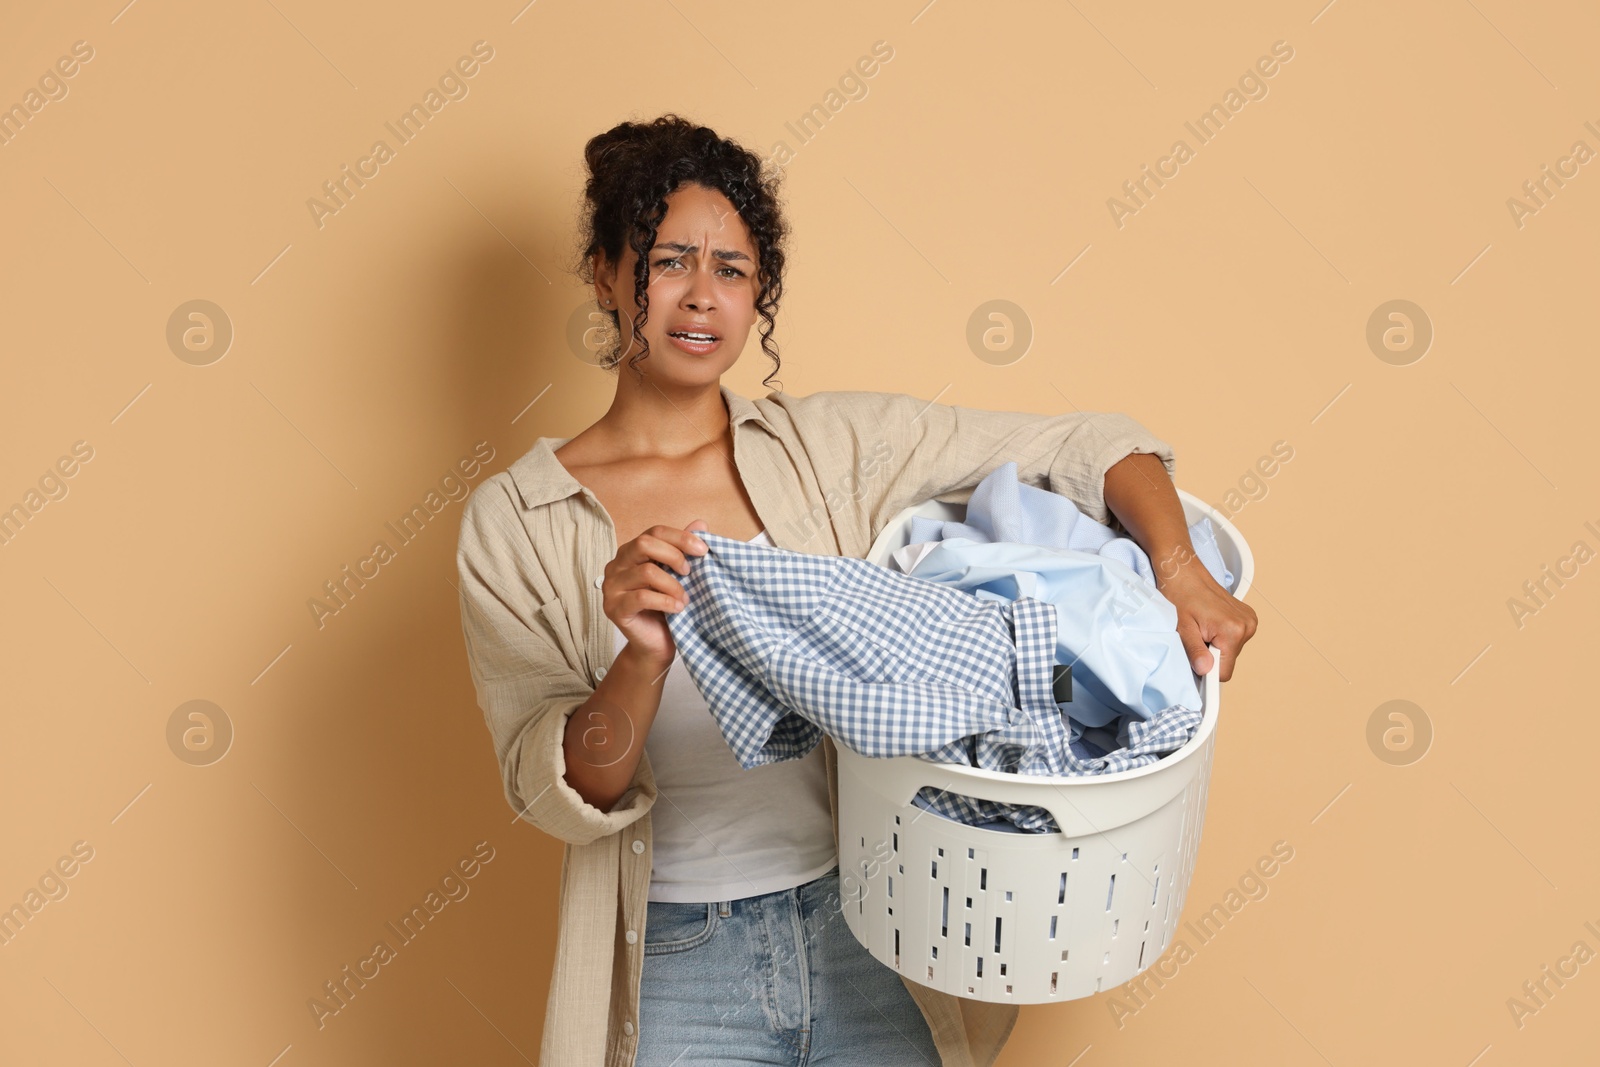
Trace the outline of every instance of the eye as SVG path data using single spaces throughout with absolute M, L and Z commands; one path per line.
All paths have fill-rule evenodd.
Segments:
M 654 265 L 657 269 L 681 265 L 681 257 L 667 257 L 656 261 Z M 745 272 L 731 265 L 725 265 L 719 269 L 719 274 L 723 271 L 731 272 L 733 277 L 742 279 L 746 276 Z

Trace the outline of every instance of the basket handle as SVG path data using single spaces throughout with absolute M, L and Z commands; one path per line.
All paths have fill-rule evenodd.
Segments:
M 986 800 L 1043 807 L 1053 815 L 1061 833 L 1072 838 L 1111 830 L 1158 808 L 1186 788 L 1201 765 L 1189 759 L 1190 773 L 1148 774 L 1120 781 L 1105 781 L 1089 774 L 1071 783 L 1057 783 L 1041 797 L 1037 781 L 1030 781 L 1030 776 L 968 768 L 956 774 L 954 765 L 917 758 L 906 760 L 886 760 L 863 780 L 867 787 L 898 806 L 913 807 L 912 800 L 924 785 Z M 1202 700 L 1208 717 L 1216 716 L 1220 689 L 1220 654 L 1208 643 L 1213 661 L 1202 682 Z M 1082 799 L 1081 790 L 1095 788 L 1092 818 L 1076 800 Z M 913 819 L 927 815 L 940 816 L 919 807 Z

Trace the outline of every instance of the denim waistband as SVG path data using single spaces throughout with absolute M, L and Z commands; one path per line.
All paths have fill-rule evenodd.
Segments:
M 794 899 L 803 905 L 810 905 L 813 910 L 820 904 L 827 903 L 830 894 L 837 898 L 836 886 L 840 877 L 840 866 L 836 862 L 828 871 L 808 881 L 790 888 L 731 900 L 713 901 L 720 917 L 727 918 L 737 909 L 748 909 L 774 905 L 785 900 Z M 668 906 L 684 906 L 677 902 L 649 901 L 647 907 Z M 839 907 L 836 898 L 829 906 Z

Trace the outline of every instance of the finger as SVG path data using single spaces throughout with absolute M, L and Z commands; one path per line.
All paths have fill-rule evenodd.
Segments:
M 692 535 L 699 532 L 708 530 L 708 524 L 703 520 L 697 520 L 691 523 L 685 529 L 687 543 L 686 550 L 689 554 L 697 555 L 702 554 L 708 550 L 705 542 L 701 539 Z
M 618 599 L 628 615 L 651 610 L 660 611 L 667 614 L 680 612 L 686 606 L 687 598 L 647 589 L 635 589 L 624 594 Z
M 634 551 L 626 561 L 630 566 L 653 561 L 661 563 L 681 574 L 687 574 L 690 568 L 686 552 L 693 552 L 699 545 L 703 551 L 703 543 L 685 531 L 665 526 L 657 526 L 642 534 L 633 541 Z
M 1198 625 L 1192 617 L 1184 616 L 1178 622 L 1177 631 L 1191 666 L 1195 673 L 1203 675 L 1209 671 L 1212 665 L 1212 659 Z
M 622 588 L 618 591 L 624 594 L 635 591 L 651 591 L 661 594 L 675 603 L 687 600 L 687 595 L 678 576 L 649 561 L 625 573 Z
M 696 535 L 696 526 L 700 531 L 708 528 L 705 521 L 696 519 L 683 529 L 662 526 L 658 535 L 671 542 L 687 555 L 702 555 L 707 549 L 705 542 Z
M 1231 629 L 1218 633 L 1212 640 L 1212 645 L 1217 649 L 1220 656 L 1220 680 L 1226 682 L 1230 680 L 1242 641 L 1238 632 Z

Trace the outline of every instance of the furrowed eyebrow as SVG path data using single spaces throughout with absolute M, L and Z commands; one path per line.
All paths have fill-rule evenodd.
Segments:
M 735 250 L 718 249 L 712 252 L 713 257 L 722 261 L 735 261 L 754 262 L 745 253 Z M 699 250 L 697 245 L 688 245 L 676 242 L 659 242 L 655 248 L 668 250 L 684 254 L 692 254 Z

